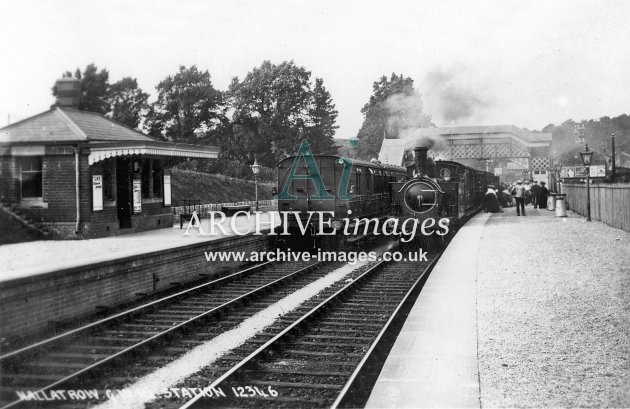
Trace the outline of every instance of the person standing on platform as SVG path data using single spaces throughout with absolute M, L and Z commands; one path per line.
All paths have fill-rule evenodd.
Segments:
M 496 213 L 500 212 L 499 204 L 496 191 L 494 189 L 494 185 L 489 185 L 486 193 L 484 199 L 485 212 Z
M 523 185 L 525 189 L 525 204 L 526 206 L 532 203 L 532 199 L 530 191 L 531 188 L 530 183 L 529 181 L 525 181 Z
M 525 216 L 525 207 L 524 203 L 525 197 L 525 188 L 523 184 L 522 180 L 518 179 L 516 186 L 513 187 L 512 192 L 515 198 L 516 202 L 516 206 L 517 216 L 520 216 L 522 211 L 522 215 Z
M 539 208 L 542 209 L 546 209 L 549 191 L 548 190 L 545 186 L 545 182 L 541 182 L 541 185 L 539 197 Z
M 530 190 L 532 197 L 532 202 L 535 210 L 539 205 L 540 190 L 542 188 L 539 186 L 537 181 L 534 181 L 532 186 Z

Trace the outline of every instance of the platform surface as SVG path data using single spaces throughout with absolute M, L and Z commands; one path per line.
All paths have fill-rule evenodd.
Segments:
M 202 218 L 200 222 L 206 235 L 200 235 L 198 229 L 190 228 L 189 235 L 185 235 L 187 223 L 180 230 L 178 217 L 172 228 L 166 228 L 102 238 L 85 240 L 49 240 L 0 245 L 0 281 L 5 281 L 45 273 L 52 271 L 156 251 L 200 242 L 217 240 L 226 236 L 217 226 L 214 233 L 210 234 L 210 220 Z M 236 232 L 231 229 L 231 224 L 233 217 L 227 217 L 223 225 L 228 236 L 237 235 L 237 232 L 245 232 L 250 229 L 254 230 L 255 223 L 253 214 L 249 220 L 246 216 L 238 216 L 234 222 Z M 270 221 L 273 213 L 275 224 L 279 225 L 280 219 L 277 212 L 264 212 L 261 215 L 261 233 L 269 229 L 269 224 L 263 224 Z
M 472 407 L 630 407 L 630 234 L 595 221 L 587 223 L 583 217 L 570 213 L 568 218 L 555 218 L 553 212 L 528 208 L 526 217 L 516 217 L 514 208 L 508 208 L 502 213 L 477 215 L 458 232 L 429 277 L 385 363 L 367 404 L 368 408 Z

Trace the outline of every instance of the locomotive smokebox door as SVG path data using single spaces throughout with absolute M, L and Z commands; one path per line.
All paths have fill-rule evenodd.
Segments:
M 430 179 L 422 178 L 407 182 L 400 191 L 398 196 L 402 201 L 402 216 L 423 219 L 438 216 L 438 209 L 442 200 L 444 193 L 438 184 Z

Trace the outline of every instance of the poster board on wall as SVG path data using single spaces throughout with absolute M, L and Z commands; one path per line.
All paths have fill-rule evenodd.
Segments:
M 163 190 L 164 194 L 164 206 L 171 206 L 171 177 L 170 170 L 164 170 L 163 181 L 164 186 Z
M 142 205 L 141 184 L 141 180 L 139 179 L 134 179 L 133 182 L 133 214 L 137 214 L 142 212 Z
M 595 165 L 590 167 L 590 177 L 605 177 L 606 175 L 606 170 L 605 165 Z
M 92 175 L 92 191 L 93 211 L 103 211 L 103 175 Z

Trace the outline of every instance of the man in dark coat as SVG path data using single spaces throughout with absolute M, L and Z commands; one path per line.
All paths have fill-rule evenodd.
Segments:
M 541 186 L 540 188 L 538 204 L 540 209 L 546 209 L 549 191 L 548 190 L 545 186 L 545 182 L 541 182 Z
M 537 181 L 534 181 L 530 191 L 532 198 L 532 202 L 535 209 L 538 208 L 539 204 L 540 191 L 541 187 L 539 186 Z

